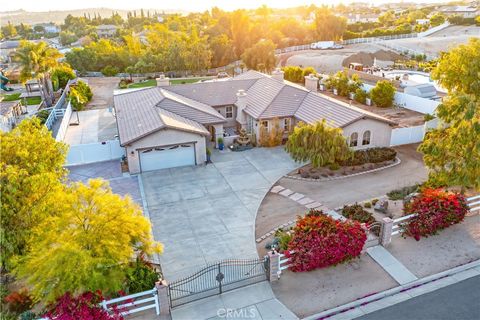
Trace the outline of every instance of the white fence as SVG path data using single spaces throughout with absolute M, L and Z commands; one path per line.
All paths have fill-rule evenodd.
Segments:
M 158 299 L 157 294 L 157 289 L 155 288 L 153 289 L 138 293 L 109 300 L 103 300 L 101 303 L 102 308 L 107 311 L 110 312 L 115 308 L 120 311 L 121 315 L 127 315 L 132 314 L 150 309 L 155 309 L 158 316 L 160 313 L 160 308 Z
M 107 141 L 87 144 L 71 145 L 67 157 L 67 161 L 66 165 L 76 165 L 83 164 L 106 161 L 111 160 L 118 159 L 122 158 L 125 154 L 125 149 L 120 146 L 119 140 L 111 140 Z
M 61 123 L 58 129 L 55 139 L 58 141 L 63 141 L 65 137 L 67 129 L 68 128 L 72 112 L 71 102 L 68 102 L 66 109 L 61 109 L 63 113 L 63 116 L 61 120 Z
M 418 126 L 409 127 L 403 128 L 396 128 L 392 129 L 391 139 L 390 146 L 395 146 L 407 144 L 417 143 L 423 141 L 425 133 L 425 125 L 420 125 Z
M 467 203 L 471 212 L 478 211 L 480 211 L 480 193 L 479 195 L 473 196 L 466 199 L 467 201 Z
M 400 106 L 410 110 L 425 114 L 434 114 L 437 108 L 440 103 L 439 101 L 432 100 L 408 94 L 401 92 L 396 92 L 394 98 L 394 103 Z M 368 92 L 375 86 L 367 84 L 363 84 L 363 89 Z

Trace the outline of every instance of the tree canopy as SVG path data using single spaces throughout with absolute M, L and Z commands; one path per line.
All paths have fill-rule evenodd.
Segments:
M 328 126 L 325 119 L 312 125 L 301 122 L 297 125 L 289 136 L 286 146 L 286 150 L 292 157 L 296 161 L 301 162 L 310 161 L 313 167 L 319 167 L 335 163 L 339 161 L 345 160 L 350 157 L 352 153 L 347 144 L 341 129 Z
M 129 263 L 139 251 L 147 254 L 160 253 L 163 246 L 153 240 L 149 221 L 143 216 L 140 207 L 128 196 L 123 198 L 113 193 L 105 180 L 93 179 L 86 184 L 76 183 L 65 187 L 63 192 L 57 194 L 57 205 L 52 213 L 32 230 L 29 253 L 23 258 L 17 268 L 18 275 L 30 284 L 36 297 L 45 301 L 53 301 L 66 292 L 78 293 L 99 290 L 106 292 L 114 292 L 120 289 L 125 278 Z
M 441 125 L 437 128 L 428 132 L 423 142 L 418 148 L 424 155 L 424 161 L 430 169 L 429 178 L 432 183 L 442 185 L 459 185 L 465 187 L 473 187 L 480 190 L 480 59 L 480 40 L 472 37 L 468 44 L 461 45 L 444 54 L 440 58 L 437 66 L 432 72 L 432 78 L 436 79 L 442 87 L 448 90 L 448 94 L 437 108 L 436 114 L 441 121 Z
M 248 68 L 265 72 L 270 72 L 275 66 L 276 59 L 274 51 L 275 51 L 275 44 L 270 40 L 260 40 L 260 41 L 253 46 L 253 47 L 248 49 L 243 53 L 242 58 Z

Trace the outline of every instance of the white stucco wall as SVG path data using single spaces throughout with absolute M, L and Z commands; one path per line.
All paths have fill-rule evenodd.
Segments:
M 164 129 L 143 138 L 131 144 L 126 146 L 129 169 L 130 173 L 140 173 L 140 162 L 138 149 L 140 149 L 185 143 L 195 143 L 195 148 L 196 164 L 199 165 L 204 164 L 206 160 L 206 143 L 205 136 L 194 133 L 171 129 Z
M 372 147 L 386 147 L 390 146 L 391 135 L 392 133 L 392 128 L 389 124 L 379 121 L 371 119 L 361 119 L 343 128 L 343 134 L 348 140 L 353 132 L 358 132 L 358 145 L 355 149 L 367 148 Z M 362 140 L 364 132 L 370 129 L 371 135 L 370 145 L 362 146 Z

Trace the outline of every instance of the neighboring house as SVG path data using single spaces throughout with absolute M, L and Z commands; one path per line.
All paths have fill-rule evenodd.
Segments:
M 348 14 L 341 15 L 346 18 L 348 23 L 350 23 L 350 24 L 359 22 L 363 23 L 374 22 L 378 22 L 378 19 L 379 15 L 377 14 L 364 14 L 352 13 L 348 13 Z
M 5 40 L 7 41 L 0 42 L 0 58 L 2 62 L 12 63 L 12 58 L 16 51 L 20 45 L 20 41 L 16 40 Z
M 378 146 L 389 146 L 392 128 L 396 124 L 389 120 L 309 90 L 304 87 L 283 80 L 283 72 L 277 70 L 270 76 L 254 71 L 249 71 L 237 77 L 224 81 L 168 86 L 168 78 L 156 79 L 159 86 L 115 95 L 114 100 L 120 142 L 126 149 L 130 172 L 134 173 L 177 166 L 203 164 L 206 159 L 206 148 L 208 143 L 216 142 L 218 138 L 237 131 L 241 126 L 258 139 L 260 135 L 260 127 L 264 125 L 269 131 L 277 118 L 287 135 L 300 120 L 310 124 L 325 119 L 330 126 L 342 128 L 350 146 L 354 148 L 364 148 Z M 307 77 L 306 87 L 316 91 L 319 78 Z
M 474 18 L 479 15 L 480 15 L 480 11 L 478 7 L 476 6 L 447 6 L 449 7 L 445 7 L 440 10 L 441 12 L 448 16 L 453 15 L 459 15 L 463 17 L 464 18 Z
M 47 33 L 58 33 L 61 31 L 60 27 L 56 25 L 53 23 L 41 23 L 39 24 L 35 24 L 34 27 L 36 26 L 40 26 L 44 28 L 46 34 Z
M 20 100 L 15 101 L 9 101 L 5 102 L 0 100 L 0 114 L 1 118 L 0 125 L 0 130 L 4 132 L 8 132 L 12 130 L 15 125 L 17 124 L 20 119 L 20 116 L 25 112 L 25 108 L 21 104 Z
M 102 38 L 112 37 L 116 35 L 117 27 L 118 26 L 112 25 L 100 25 L 96 27 L 97 33 L 97 35 Z
M 434 99 L 438 98 L 437 94 L 437 90 L 433 84 L 425 83 L 423 84 L 422 84 L 407 86 L 404 89 L 404 93 L 428 99 Z
M 416 22 L 416 24 L 422 25 L 426 25 L 430 24 L 430 19 L 417 19 Z

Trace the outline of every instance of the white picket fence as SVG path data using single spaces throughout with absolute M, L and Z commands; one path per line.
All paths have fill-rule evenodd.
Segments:
M 63 113 L 60 126 L 59 127 L 55 138 L 57 142 L 58 141 L 63 141 L 65 137 L 70 120 L 71 115 L 72 113 L 72 109 L 70 101 L 69 101 L 67 105 L 66 109 L 61 109 Z
M 153 289 L 138 293 L 109 300 L 103 300 L 101 303 L 102 308 L 108 312 L 112 312 L 115 307 L 120 313 L 123 316 L 140 312 L 150 309 L 155 309 L 157 315 L 161 314 L 160 313 L 160 308 L 158 299 L 157 294 L 157 289 L 153 287 Z
M 119 140 L 110 140 L 102 142 L 86 144 L 71 145 L 67 157 L 67 166 L 72 165 L 88 164 L 89 163 L 99 162 L 117 159 L 121 159 L 125 154 L 125 148 L 121 147 Z

